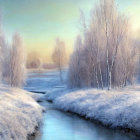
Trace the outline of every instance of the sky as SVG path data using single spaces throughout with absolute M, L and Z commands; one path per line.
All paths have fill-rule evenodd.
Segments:
M 99 2 L 99 0 L 0 0 L 0 12 L 2 16 L 2 23 L 4 30 L 5 33 L 9 40 L 11 40 L 10 39 L 14 32 L 19 32 L 23 38 L 24 39 L 24 43 L 27 49 L 27 51 L 36 50 L 34 51 L 39 51 L 43 54 L 45 55 L 50 54 L 54 46 L 55 42 L 55 38 L 58 37 L 62 38 L 66 43 L 67 49 L 70 51 L 74 43 L 75 38 L 80 31 L 79 21 L 80 15 L 80 10 L 81 10 L 86 14 L 84 15 L 89 15 L 91 9 L 95 4 Z M 116 0 L 117 6 L 120 12 L 124 13 L 129 16 L 131 21 L 132 21 L 132 27 L 134 31 L 136 36 L 140 35 L 139 34 L 138 31 L 140 31 L 140 0 Z

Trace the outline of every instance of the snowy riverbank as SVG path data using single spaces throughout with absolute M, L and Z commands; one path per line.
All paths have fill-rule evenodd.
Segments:
M 100 122 L 105 125 L 109 126 L 113 128 L 124 128 L 133 130 L 139 134 L 140 134 L 140 86 L 136 86 L 134 87 L 130 87 L 125 89 L 108 91 L 103 90 L 89 89 L 71 91 L 64 88 L 64 89 L 55 89 L 47 93 L 46 96 L 47 100 L 52 100 L 56 107 L 65 111 L 68 111 L 73 112 L 90 119 L 96 120 Z
M 43 109 L 35 100 L 35 96 L 33 97 L 33 94 L 20 89 L 10 89 L 6 87 L 1 87 L 0 90 L 0 140 L 26 140 L 29 135 L 35 132 L 35 128 L 38 127 L 38 126 L 41 121 L 42 117 L 42 113 Z

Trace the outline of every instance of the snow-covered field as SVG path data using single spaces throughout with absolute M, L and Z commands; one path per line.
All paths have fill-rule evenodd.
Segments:
M 8 87 L 1 86 L 0 91 L 0 140 L 26 140 L 29 134 L 30 134 L 34 133 L 35 129 L 35 127 L 37 127 L 41 121 L 42 117 L 42 113 L 43 109 L 35 100 L 36 96 L 33 96 L 33 94 L 20 89 L 12 89 L 14 88 L 9 89 Z
M 110 91 L 102 90 L 91 89 L 75 90 L 71 91 L 70 89 L 61 89 L 52 91 L 47 93 L 45 97 L 49 100 L 52 100 L 56 107 L 65 111 L 68 111 L 76 113 L 87 118 L 100 121 L 102 124 L 115 128 L 119 127 L 120 128 L 128 128 L 137 132 L 140 133 L 140 86 L 137 86 L 133 87 L 129 87 L 125 89 L 115 90 Z

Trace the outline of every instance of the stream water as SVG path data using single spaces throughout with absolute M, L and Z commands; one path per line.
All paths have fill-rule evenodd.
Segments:
M 39 135 L 34 139 L 37 140 L 140 140 L 140 137 L 136 137 L 130 134 L 122 132 L 123 131 L 109 129 L 100 125 L 93 123 L 93 122 L 80 117 L 74 114 L 61 111 L 55 108 L 55 106 L 53 104 L 46 101 L 46 102 L 41 103 L 46 109 L 46 113 L 44 113 L 43 120 L 43 125 L 41 126 L 40 135 Z M 58 83 L 54 76 L 55 75 L 56 76 L 57 75 L 54 71 L 54 74 L 50 73 L 45 74 L 41 74 L 44 76 L 40 76 L 40 74 L 38 78 L 37 74 L 32 74 L 32 76 L 30 75 L 26 85 L 25 89 L 29 90 L 31 84 L 33 90 L 42 90 L 42 87 L 44 87 L 44 85 L 50 85 L 53 86 Z M 35 85 L 37 84 L 38 79 L 40 84 Z M 55 80 L 54 82 L 50 80 Z M 44 82 L 48 82 L 49 83 L 44 83 Z M 46 89 L 44 88 L 43 88 L 44 90 Z M 48 87 L 51 88 L 50 86 Z

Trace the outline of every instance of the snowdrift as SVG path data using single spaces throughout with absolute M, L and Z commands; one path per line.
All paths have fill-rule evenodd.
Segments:
M 34 94 L 18 89 L 9 89 L 6 87 L 1 87 L 0 90 L 0 140 L 26 140 L 29 134 L 30 134 L 34 133 L 35 129 L 35 127 L 37 127 L 41 121 L 42 117 L 42 113 L 43 109 L 35 100 L 32 96 Z
M 56 107 L 65 111 L 68 111 L 76 113 L 87 118 L 92 119 L 99 121 L 103 124 L 109 126 L 113 128 L 117 128 L 117 127 L 121 128 L 125 128 L 129 129 L 134 130 L 140 134 L 140 86 L 135 86 L 137 87 L 130 87 L 123 90 L 114 90 L 110 91 L 102 90 L 90 89 L 86 89 L 68 92 L 68 90 L 64 92 L 64 91 L 61 90 L 56 92 L 56 91 L 51 93 L 51 92 L 47 93 L 46 97 L 49 101 L 51 99 L 56 106 Z

